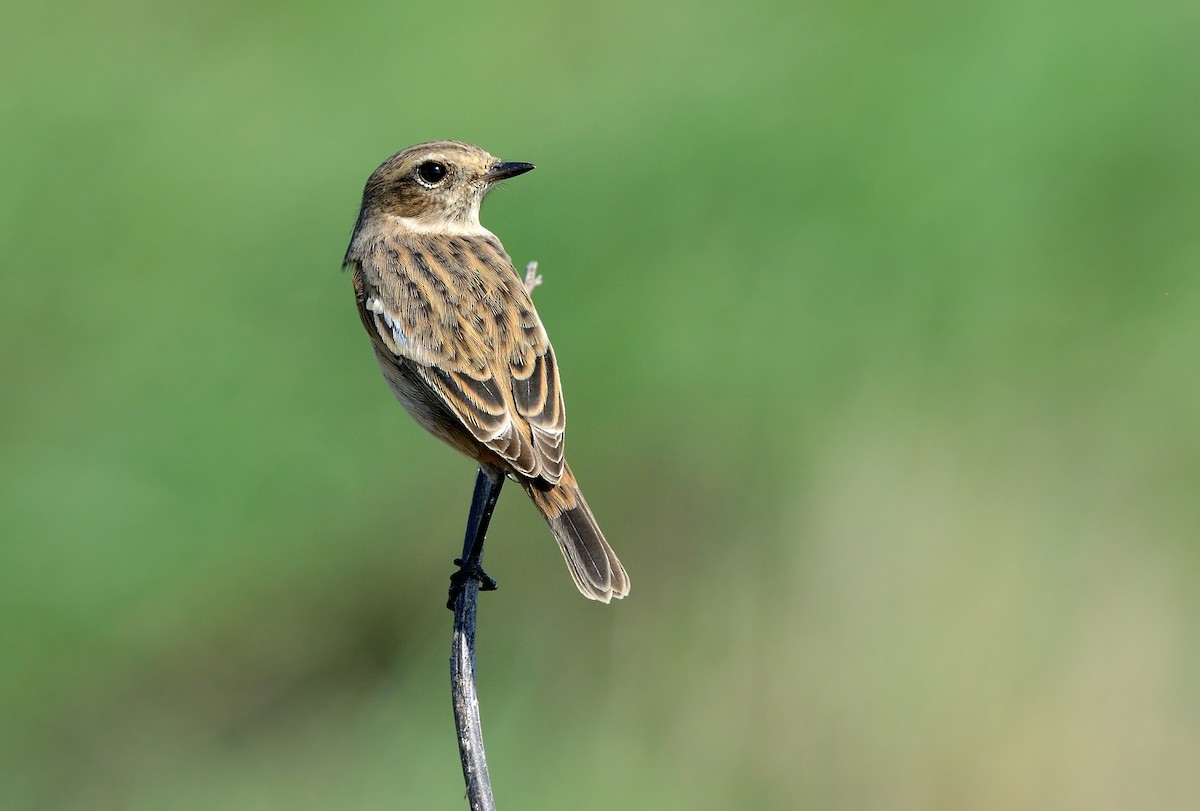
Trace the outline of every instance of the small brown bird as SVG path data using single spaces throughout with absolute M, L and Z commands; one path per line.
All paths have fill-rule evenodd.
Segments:
M 534 169 L 533 164 L 501 162 L 478 147 L 454 141 L 433 141 L 412 146 L 390 157 L 367 179 L 360 212 L 344 261 L 351 269 L 358 310 L 384 376 L 397 399 L 422 427 L 473 459 L 494 484 L 493 505 L 505 475 L 521 484 L 552 529 L 577 587 L 584 596 L 606 603 L 629 593 L 629 577 L 602 534 L 564 458 L 565 411 L 554 352 L 531 299 L 532 278 L 524 284 L 498 238 L 479 223 L 480 204 L 496 183 Z

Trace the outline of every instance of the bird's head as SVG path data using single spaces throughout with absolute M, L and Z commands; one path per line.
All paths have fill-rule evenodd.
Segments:
M 411 230 L 428 233 L 468 233 L 481 231 L 479 212 L 484 196 L 500 181 L 532 170 L 534 165 L 526 163 L 503 162 L 476 146 L 454 141 L 432 141 L 410 147 L 391 156 L 368 179 L 364 192 L 361 218 L 390 217 L 401 218 L 404 225 Z

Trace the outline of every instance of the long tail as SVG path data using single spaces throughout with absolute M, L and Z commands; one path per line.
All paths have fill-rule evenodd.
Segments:
M 605 603 L 624 597 L 629 593 L 630 582 L 624 568 L 602 534 L 578 486 L 570 467 L 564 464 L 563 476 L 559 484 L 548 490 L 540 490 L 528 483 L 524 486 L 535 505 L 546 519 L 558 542 L 570 572 L 578 589 L 585 597 Z

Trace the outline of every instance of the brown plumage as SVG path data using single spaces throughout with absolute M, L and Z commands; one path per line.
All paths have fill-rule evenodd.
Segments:
M 452 140 L 415 145 L 390 157 L 370 176 L 344 264 L 352 268 L 357 306 L 385 379 L 402 405 L 427 430 L 487 468 L 507 474 L 523 486 L 552 529 L 580 593 L 606 603 L 629 593 L 629 577 L 602 535 L 564 457 L 565 414 L 556 358 L 528 291 L 498 239 L 478 222 L 480 204 L 496 182 L 533 169 L 532 164 L 502 163 L 479 148 Z

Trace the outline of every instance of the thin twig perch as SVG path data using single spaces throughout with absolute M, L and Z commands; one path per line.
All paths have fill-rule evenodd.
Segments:
M 484 747 L 474 669 L 476 610 L 479 582 L 472 580 L 465 584 L 456 602 L 451 662 L 451 673 L 454 711 L 467 796 L 472 811 L 494 811 L 495 807 Z
M 482 571 L 483 545 L 490 519 L 504 481 L 504 474 L 498 469 L 481 466 L 478 473 L 465 538 L 462 558 L 456 561 L 461 568 L 451 577 L 450 604 L 454 612 L 454 629 L 450 662 L 453 704 L 462 765 L 471 811 L 491 811 L 495 809 L 483 740 L 475 673 L 475 646 L 477 597 L 480 589 L 495 589 L 495 582 Z

